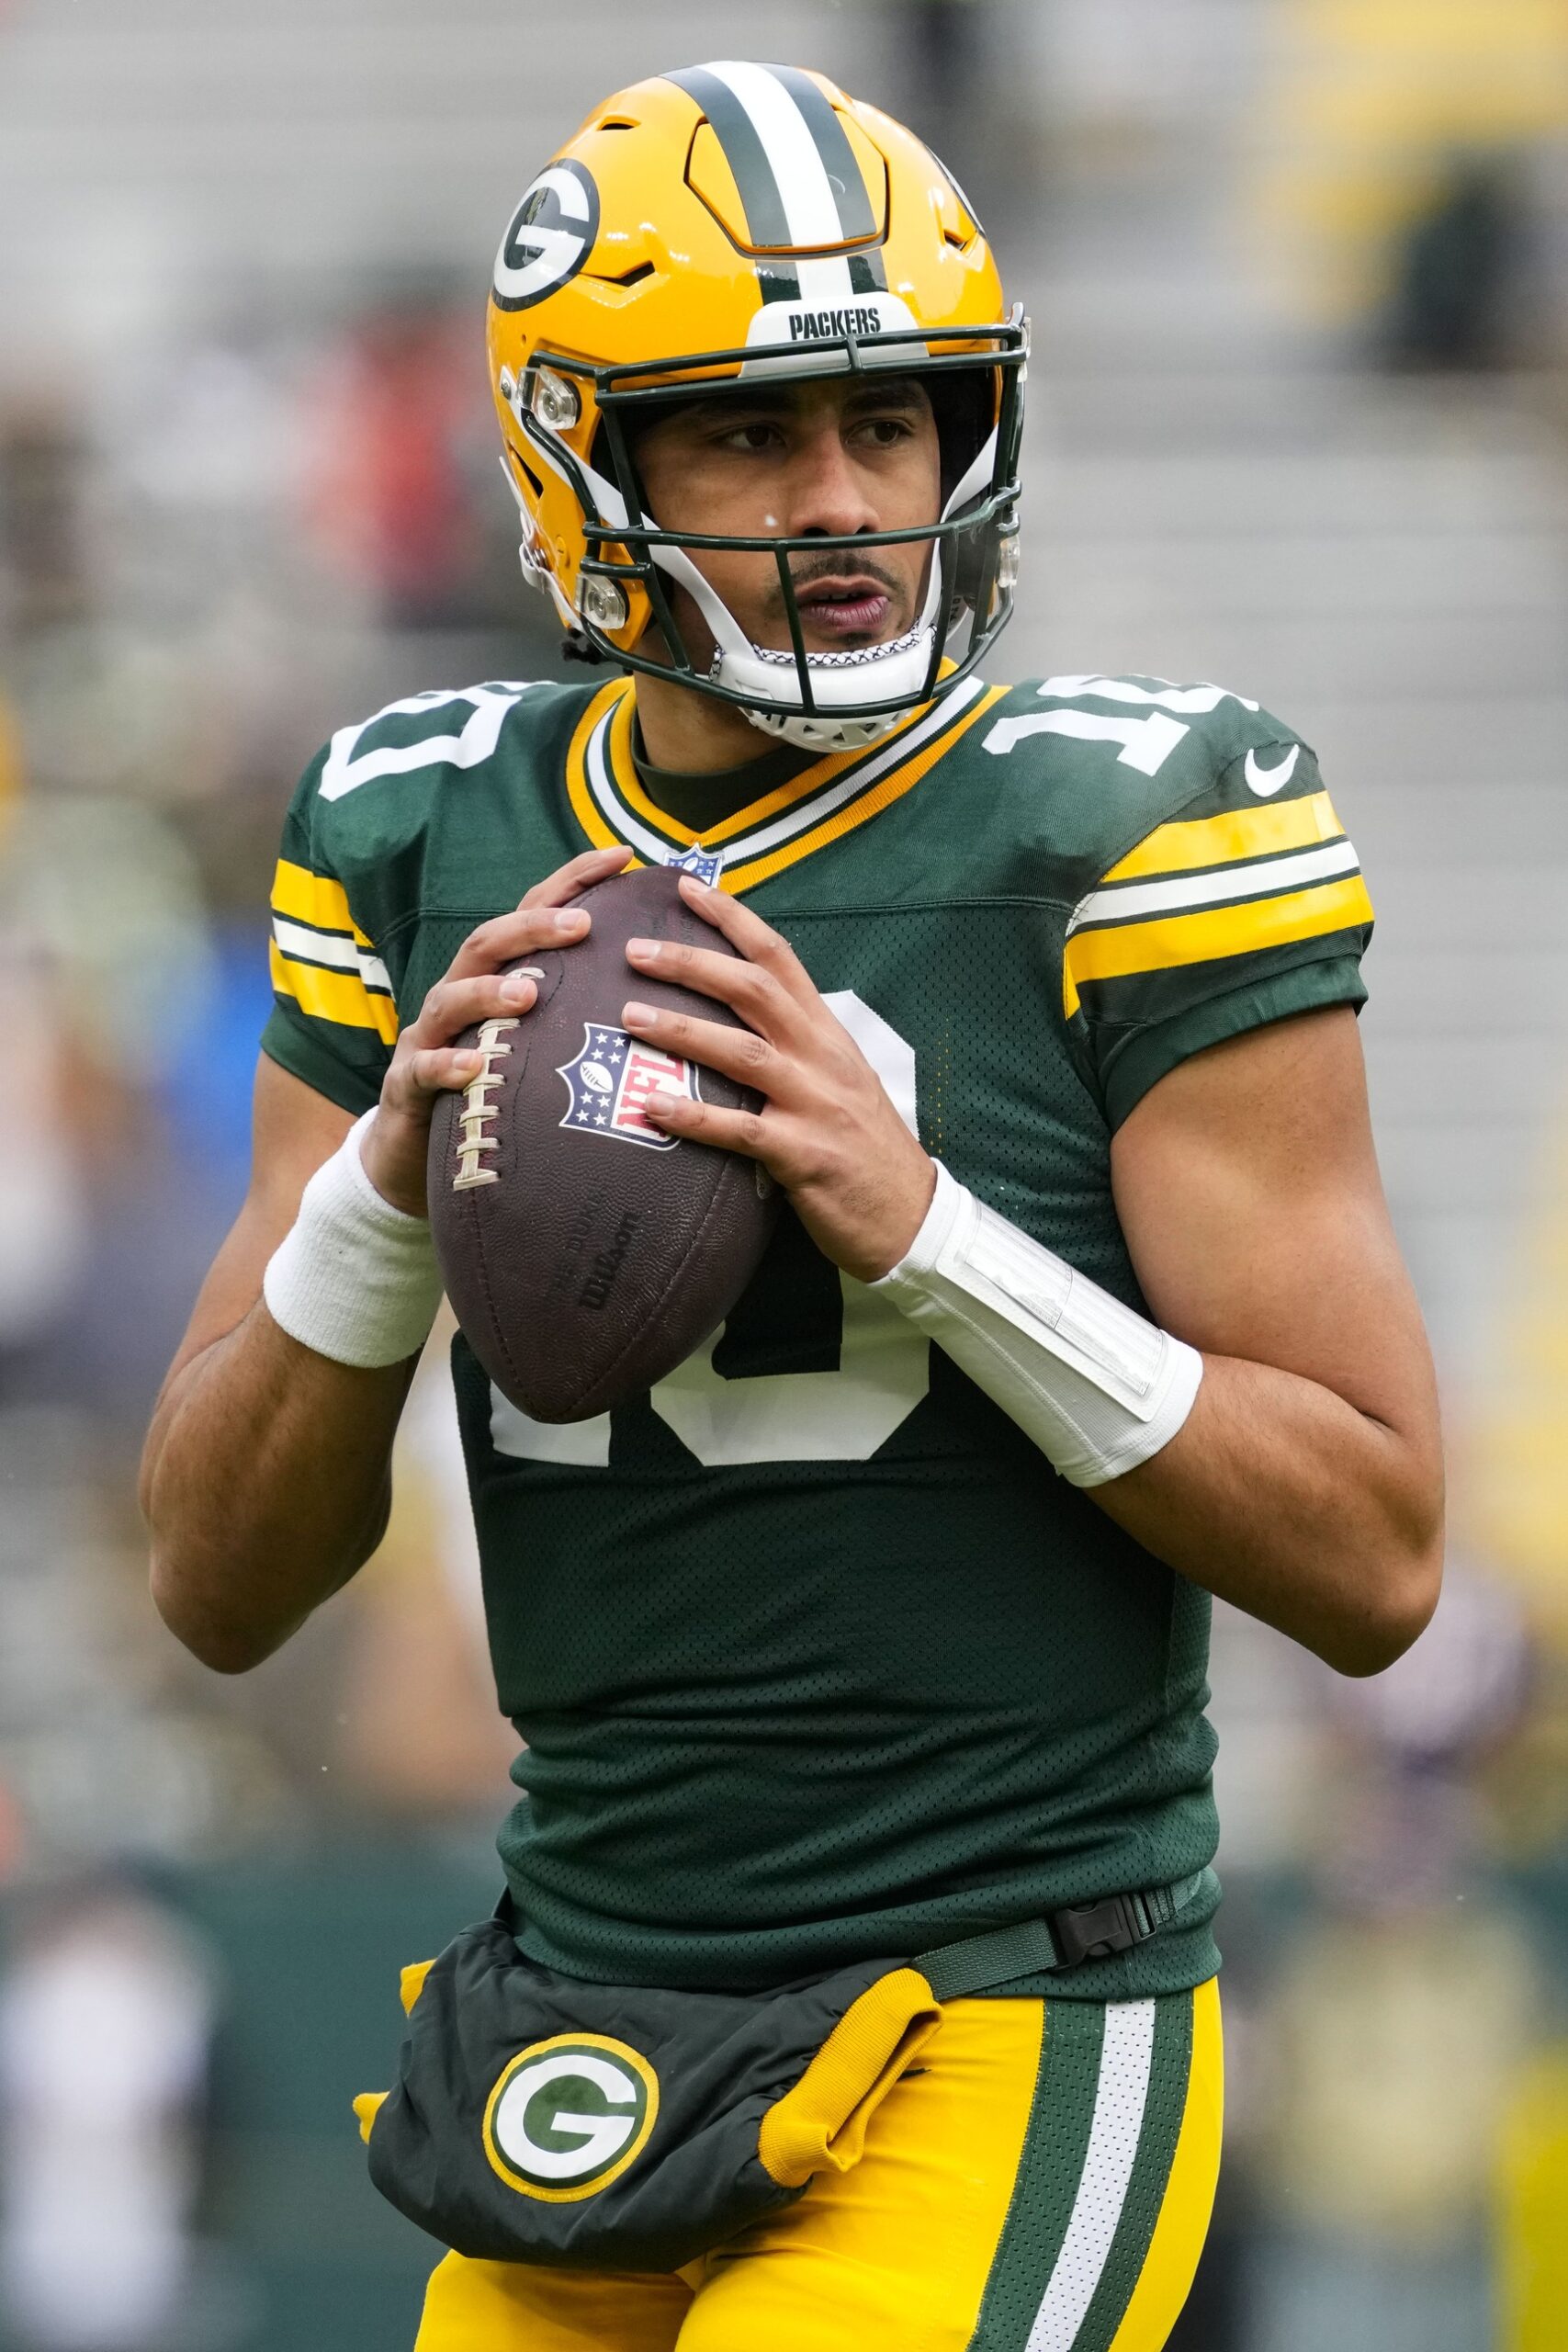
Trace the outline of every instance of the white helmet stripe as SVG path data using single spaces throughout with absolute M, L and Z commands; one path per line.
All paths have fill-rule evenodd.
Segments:
M 801 258 L 795 265 L 797 288 L 796 301 L 810 311 L 831 313 L 857 302 L 847 255 Z
M 802 110 L 787 88 L 767 66 L 743 62 L 726 61 L 710 63 L 705 70 L 725 84 L 748 116 L 767 156 L 787 219 L 792 244 L 798 249 L 830 247 L 843 239 L 839 210 L 823 157 Z

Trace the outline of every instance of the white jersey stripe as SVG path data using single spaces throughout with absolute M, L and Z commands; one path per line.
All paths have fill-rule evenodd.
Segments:
M 982 680 L 967 679 L 914 726 L 907 729 L 879 752 L 859 763 L 839 783 L 810 797 L 766 825 L 721 844 L 728 871 L 737 870 L 753 858 L 811 830 L 925 747 L 985 691 Z M 628 846 L 658 864 L 678 854 L 678 847 L 652 831 L 627 808 L 616 789 L 607 755 L 613 709 L 601 720 L 589 740 L 584 770 L 592 797 L 610 826 Z
M 271 922 L 278 949 L 287 956 L 357 973 L 367 988 L 391 994 L 391 985 L 386 967 L 380 959 L 364 950 L 350 937 L 316 931 L 275 915 Z
M 1104 2270 L 1122 2216 L 1142 2133 L 1151 2075 L 1157 2003 L 1148 2000 L 1108 2004 L 1089 2143 L 1066 2233 L 1027 2342 L 1026 2352 L 1072 2352 Z
M 1100 889 L 1083 899 L 1068 924 L 1069 934 L 1089 924 L 1192 910 L 1269 893 L 1284 894 L 1359 870 L 1356 850 L 1347 839 L 1311 851 L 1160 880 Z
M 902 763 L 952 723 L 985 689 L 982 681 L 972 678 L 943 697 L 926 718 L 899 735 L 884 751 L 855 768 L 836 786 L 808 799 L 773 822 L 724 845 L 727 867 L 733 868 L 805 831 L 861 795 L 866 787 Z
M 586 748 L 585 771 L 592 797 L 613 831 L 626 844 L 652 864 L 664 864 L 679 853 L 678 846 L 652 831 L 631 813 L 614 788 L 606 754 L 610 729 L 615 713 L 613 707 L 596 727 Z

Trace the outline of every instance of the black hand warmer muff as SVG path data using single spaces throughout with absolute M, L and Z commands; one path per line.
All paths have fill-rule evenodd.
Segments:
M 939 2004 L 919 1969 L 886 1960 L 750 1996 L 601 1985 L 566 1977 L 526 1960 L 500 1917 L 463 1932 L 434 1962 L 403 1974 L 410 2027 L 395 2089 L 356 2100 L 374 2183 L 405 2215 L 466 2257 L 595 2269 L 671 2271 L 800 2194 L 814 2174 L 858 2163 L 872 2114 L 940 2024 Z

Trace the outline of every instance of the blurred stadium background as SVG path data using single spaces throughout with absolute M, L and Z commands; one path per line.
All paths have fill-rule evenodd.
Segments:
M 492 241 L 521 186 L 605 89 L 666 65 L 743 48 L 823 68 L 914 122 L 969 185 L 1036 323 L 1024 585 L 1007 673 L 1131 671 L 1221 679 L 1276 707 L 1316 741 L 1380 906 L 1365 1029 L 1386 1177 L 1441 1359 L 1455 1486 L 1451 1584 L 1434 1629 L 1382 1682 L 1343 1686 L 1267 1632 L 1222 1611 L 1216 1635 L 1233 2129 L 1217 2228 L 1180 2343 L 1187 2352 L 1533 2352 L 1568 2346 L 1568 0 L 778 0 L 761 28 L 707 0 L 595 0 L 570 14 L 493 0 L 275 0 L 258 12 L 184 0 L 0 0 L 0 2336 L 18 2352 L 379 2352 L 409 2343 L 428 2249 L 367 2188 L 348 2100 L 385 2078 L 398 2028 L 394 1973 L 490 1905 L 510 1741 L 490 1699 L 460 1477 L 437 1377 L 410 1415 L 394 1528 L 371 1567 L 280 1658 L 237 1684 L 195 1668 L 152 1618 L 131 1478 L 149 1400 L 245 1177 L 250 1075 L 267 995 L 261 912 L 284 799 L 323 734 L 392 695 L 556 663 L 518 581 L 479 353 L 480 311 Z

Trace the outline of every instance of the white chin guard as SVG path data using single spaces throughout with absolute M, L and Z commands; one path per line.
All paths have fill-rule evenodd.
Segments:
M 808 714 L 799 710 L 799 673 L 794 653 L 756 647 L 716 652 L 710 674 L 716 682 L 745 696 L 745 716 L 757 729 L 780 741 L 817 752 L 859 750 L 878 741 L 908 716 L 908 709 L 866 715 L 865 702 L 917 696 L 931 667 L 934 633 L 924 622 L 890 643 L 836 652 L 808 654 L 806 662 L 818 710 Z M 787 707 L 768 708 L 773 701 Z
M 794 650 L 760 648 L 750 639 L 685 549 L 664 544 L 653 549 L 654 561 L 692 594 L 716 644 L 710 679 L 739 695 L 750 723 L 775 739 L 818 753 L 863 749 L 888 734 L 916 706 L 930 673 L 943 592 L 944 550 L 939 543 L 931 561 L 923 609 L 914 627 L 891 643 L 805 656 L 816 710 L 802 710 L 800 673 Z M 981 488 L 994 460 L 995 430 L 950 496 L 939 519 L 944 522 Z M 899 702 L 893 711 L 867 714 L 866 704 Z

